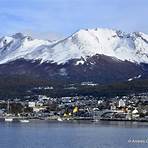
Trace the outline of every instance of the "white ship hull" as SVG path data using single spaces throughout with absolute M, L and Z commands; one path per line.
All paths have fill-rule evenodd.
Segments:
M 56 119 L 61 122 L 64 121 L 60 118 Z
M 5 118 L 5 122 L 12 122 L 13 120 L 13 118 Z
M 29 123 L 31 121 L 27 120 L 20 120 L 21 123 Z

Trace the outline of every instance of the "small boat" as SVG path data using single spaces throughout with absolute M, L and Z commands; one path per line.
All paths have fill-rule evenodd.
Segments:
M 26 119 L 21 119 L 20 122 L 23 123 L 29 123 L 30 121 Z
M 9 117 L 5 118 L 5 122 L 12 122 L 13 120 L 13 118 L 7 118 Z
M 100 118 L 98 117 L 94 117 L 93 120 L 93 122 L 99 122 L 100 120 Z
M 71 118 L 67 118 L 67 121 L 71 120 L 69 119 Z
M 8 99 L 7 108 L 7 113 L 5 118 L 5 122 L 12 122 L 13 120 L 13 118 L 12 118 L 10 113 L 9 115 L 10 111 L 10 104 Z
M 56 119 L 59 121 L 62 122 L 63 121 L 60 117 Z
M 93 122 L 99 122 L 99 120 L 98 119 L 94 119 Z

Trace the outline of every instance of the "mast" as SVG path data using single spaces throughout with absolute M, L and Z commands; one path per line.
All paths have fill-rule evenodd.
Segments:
M 10 103 L 8 99 L 7 106 L 7 112 L 9 115 L 10 111 Z

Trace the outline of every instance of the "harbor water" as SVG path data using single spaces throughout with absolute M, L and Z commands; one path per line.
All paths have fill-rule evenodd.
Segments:
M 104 121 L 100 121 L 95 123 L 79 122 L 62 122 L 40 121 L 32 121 L 29 123 L 12 123 L 0 122 L 0 148 L 148 148 L 148 123 L 144 122 L 140 123 L 136 122 Z

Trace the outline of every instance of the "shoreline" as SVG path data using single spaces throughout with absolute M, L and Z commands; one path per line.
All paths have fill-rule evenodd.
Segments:
M 11 118 L 14 120 L 11 122 L 20 122 L 20 120 L 29 120 L 30 122 L 35 121 L 50 121 L 62 123 L 63 122 L 81 122 L 86 123 L 84 122 L 89 123 L 87 122 L 92 123 L 96 123 L 100 121 L 108 121 L 108 122 L 112 121 L 119 122 L 117 121 L 126 122 L 144 122 L 148 123 L 148 119 L 130 119 L 114 118 L 103 118 L 95 119 L 91 117 L 91 118 L 78 117 L 74 118 L 60 118 L 60 121 L 58 116 L 58 119 L 57 117 L 55 118 L 33 118 L 35 117 L 30 118 L 16 117 L 0 117 L 0 122 L 6 122 L 5 119 L 6 118 Z

